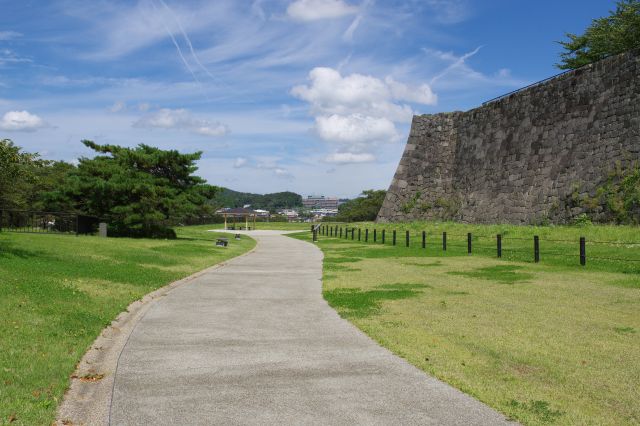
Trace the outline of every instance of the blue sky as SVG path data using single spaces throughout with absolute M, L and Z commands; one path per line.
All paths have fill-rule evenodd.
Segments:
M 387 189 L 404 148 L 412 115 L 474 108 L 488 99 L 557 73 L 558 44 L 566 32 L 581 33 L 593 18 L 607 15 L 616 2 L 604 0 L 560 1 L 500 0 L 254 0 L 177 1 L 173 0 L 109 1 L 0 1 L 0 138 L 9 138 L 28 151 L 38 151 L 46 158 L 70 161 L 93 154 L 81 145 L 80 139 L 130 146 L 142 143 L 185 152 L 203 151 L 199 174 L 213 184 L 258 193 L 290 190 L 303 194 L 321 194 L 353 197 L 365 188 Z

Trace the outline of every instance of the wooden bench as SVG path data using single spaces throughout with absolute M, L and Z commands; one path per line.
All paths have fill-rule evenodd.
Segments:
M 228 238 L 217 238 L 215 245 L 217 246 L 226 247 L 227 247 L 228 243 Z

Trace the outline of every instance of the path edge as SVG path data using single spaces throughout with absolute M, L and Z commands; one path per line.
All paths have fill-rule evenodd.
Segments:
M 82 357 L 70 378 L 69 385 L 57 410 L 55 419 L 52 424 L 57 426 L 70 425 L 77 425 L 98 426 L 108 425 L 114 381 L 119 357 L 135 327 L 154 303 L 175 289 L 183 286 L 208 273 L 226 266 L 231 261 L 251 254 L 257 250 L 260 242 L 255 238 L 256 244 L 251 250 L 223 261 L 159 288 L 130 303 L 124 311 L 117 315 L 110 325 L 103 329 Z

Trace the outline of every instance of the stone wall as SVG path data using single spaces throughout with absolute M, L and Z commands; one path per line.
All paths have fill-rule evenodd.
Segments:
M 469 111 L 414 116 L 406 148 L 378 216 L 378 221 L 402 221 L 418 219 L 450 219 L 473 223 L 564 223 L 583 212 L 582 208 L 571 201 L 577 195 L 594 195 L 616 163 L 627 165 L 640 159 L 640 49 L 615 56 L 564 74 Z

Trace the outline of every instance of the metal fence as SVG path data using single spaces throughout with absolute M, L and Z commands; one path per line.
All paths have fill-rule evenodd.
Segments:
M 73 235 L 84 234 L 91 234 L 97 232 L 99 222 L 98 218 L 66 212 L 46 212 L 22 210 L 0 210 L 0 231 L 5 232 L 30 233 L 67 234 Z

